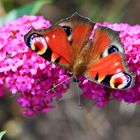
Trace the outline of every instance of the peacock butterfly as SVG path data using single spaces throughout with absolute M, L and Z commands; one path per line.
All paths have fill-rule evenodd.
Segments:
M 114 89 L 125 89 L 130 88 L 134 85 L 135 79 L 135 75 L 130 70 L 128 66 L 125 58 L 123 45 L 119 37 L 119 32 L 118 32 L 106 27 L 98 26 L 95 28 L 95 23 L 89 19 L 85 17 L 80 16 L 80 15 L 76 13 L 69 17 L 61 20 L 53 26 L 47 29 L 37 30 L 33 28 L 27 33 L 24 37 L 25 42 L 29 48 L 30 48 L 39 55 L 46 59 L 46 60 L 50 61 L 68 69 L 72 74 L 71 76 L 76 76 L 83 75 L 92 81 Z M 93 29 L 95 30 L 91 38 L 91 36 Z

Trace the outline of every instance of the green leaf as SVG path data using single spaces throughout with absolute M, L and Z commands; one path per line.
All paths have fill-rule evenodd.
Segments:
M 6 133 L 6 131 L 2 131 L 1 133 L 0 131 L 0 140 L 2 139 L 2 138 Z
M 53 0 L 45 0 L 41 1 L 37 1 L 24 6 L 17 9 L 15 9 L 11 11 L 5 16 L 0 19 L 0 28 L 2 25 L 3 24 L 9 21 L 13 21 L 17 19 L 18 17 L 22 17 L 24 15 L 35 15 L 40 9 L 43 5 L 47 3 L 47 4 L 52 3 Z

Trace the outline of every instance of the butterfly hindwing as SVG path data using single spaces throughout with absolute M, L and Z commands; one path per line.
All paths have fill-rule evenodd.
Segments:
M 121 89 L 129 88 L 133 85 L 135 76 L 129 69 L 126 62 L 124 55 L 124 51 L 123 46 L 119 37 L 119 32 L 114 31 L 106 27 L 102 27 L 98 26 L 96 29 L 93 39 L 93 46 L 88 58 L 89 60 L 85 74 L 87 77 L 88 78 L 98 83 L 112 88 Z

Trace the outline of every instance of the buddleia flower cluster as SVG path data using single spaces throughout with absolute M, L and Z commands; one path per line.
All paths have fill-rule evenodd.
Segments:
M 24 40 L 24 36 L 32 27 L 36 29 L 40 29 L 49 28 L 51 25 L 50 21 L 40 16 L 24 16 L 20 18 L 13 22 L 8 22 L 0 28 L 0 96 L 4 96 L 7 90 L 12 94 L 18 94 L 17 101 L 23 109 L 23 114 L 28 116 L 35 115 L 39 113 L 46 113 L 54 108 L 54 101 L 63 98 L 63 96 L 69 88 L 70 84 L 69 78 L 66 70 L 55 65 L 42 58 L 30 50 L 25 44 Z M 110 28 L 116 31 L 120 31 L 120 37 L 124 45 L 125 53 L 128 64 L 130 68 L 136 75 L 136 81 L 135 86 L 130 89 L 126 90 L 114 90 L 92 82 L 82 76 L 79 77 L 79 86 L 83 92 L 82 97 L 87 98 L 94 101 L 97 105 L 101 107 L 108 103 L 112 98 L 119 100 L 123 100 L 129 103 L 135 103 L 140 101 L 140 46 L 140 25 L 132 26 L 125 24 L 117 24 L 103 23 L 102 25 Z

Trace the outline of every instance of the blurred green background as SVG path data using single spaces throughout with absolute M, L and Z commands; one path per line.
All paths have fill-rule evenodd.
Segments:
M 2 140 L 113 140 L 140 140 L 140 118 L 139 120 L 140 112 L 140 106 L 135 104 L 131 105 L 121 102 L 113 101 L 101 109 L 97 107 L 93 107 L 89 101 L 84 100 L 84 107 L 80 108 L 78 105 L 78 101 L 76 97 L 70 97 L 70 94 L 68 93 L 61 101 L 57 102 L 57 108 L 46 115 L 40 115 L 33 117 L 25 117 L 21 114 L 21 110 L 16 102 L 15 97 L 7 95 L 1 98 L 0 99 L 0 130 L 7 130 L 6 136 Z M 54 23 L 62 18 L 70 16 L 72 13 L 77 12 L 82 15 L 87 16 L 94 21 L 102 22 L 107 21 L 111 23 L 122 22 L 126 22 L 133 25 L 135 24 L 139 24 L 140 20 L 139 16 L 140 14 L 140 0 L 72 0 L 68 1 L 64 0 L 41 0 L 43 1 L 27 0 L 0 0 L 0 26 L 8 21 L 12 21 L 25 14 L 32 15 L 41 15 L 50 20 Z M 68 92 L 74 92 L 72 88 Z
M 35 15 L 36 14 L 41 15 L 55 22 L 64 17 L 68 17 L 69 16 L 76 11 L 85 16 L 89 16 L 92 20 L 101 22 L 106 21 L 113 23 L 116 22 L 126 22 L 131 24 L 135 24 L 139 23 L 140 19 L 138 18 L 140 14 L 139 5 L 140 4 L 139 0 L 88 0 L 73 0 L 69 1 L 63 0 L 56 1 L 58 0 L 30 0 L 30 3 L 29 0 L 0 0 L 0 15 L 1 19 L 0 22 L 3 23 L 8 20 L 14 20 L 19 17 L 20 17 L 25 14 L 31 15 Z

